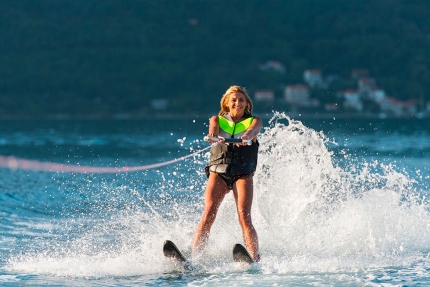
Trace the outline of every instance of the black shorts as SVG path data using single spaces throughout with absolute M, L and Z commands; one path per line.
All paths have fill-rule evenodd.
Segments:
M 236 175 L 229 174 L 225 174 L 217 173 L 218 177 L 219 175 L 227 185 L 227 186 L 231 191 L 233 188 L 233 186 L 236 181 L 243 176 L 247 175 L 246 174 Z
M 227 188 L 228 186 L 229 190 L 232 190 L 233 188 L 234 183 L 240 178 L 249 174 L 235 174 L 223 173 L 213 172 L 220 176 L 227 185 Z M 208 178 L 209 178 L 210 172 L 212 171 L 210 171 L 208 166 L 205 167 L 205 172 Z M 249 173 L 253 176 L 255 174 L 253 173 Z

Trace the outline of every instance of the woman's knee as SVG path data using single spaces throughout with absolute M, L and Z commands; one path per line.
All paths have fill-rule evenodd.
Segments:
M 244 227 L 252 227 L 252 224 L 251 215 L 250 211 L 244 210 L 238 210 L 238 218 L 241 226 Z
M 203 213 L 202 220 L 205 224 L 209 224 L 212 225 L 215 220 L 217 214 L 218 208 L 213 206 L 206 208 Z

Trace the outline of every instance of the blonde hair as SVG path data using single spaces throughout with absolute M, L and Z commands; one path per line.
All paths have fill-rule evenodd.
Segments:
M 219 113 L 219 115 L 223 115 L 229 113 L 229 109 L 227 104 L 229 100 L 230 95 L 234 93 L 240 93 L 244 95 L 247 103 L 247 105 L 245 109 L 245 113 L 250 114 L 252 114 L 252 110 L 253 106 L 252 102 L 245 88 L 240 86 L 234 85 L 229 87 L 221 99 L 220 103 L 221 109 Z

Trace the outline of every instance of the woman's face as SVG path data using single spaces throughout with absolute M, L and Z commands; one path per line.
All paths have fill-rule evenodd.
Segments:
M 231 114 L 239 114 L 244 113 L 247 106 L 246 98 L 244 94 L 235 92 L 229 95 L 229 99 L 227 103 L 227 105 Z

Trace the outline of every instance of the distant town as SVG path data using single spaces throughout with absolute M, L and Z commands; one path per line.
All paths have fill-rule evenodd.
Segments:
M 303 73 L 303 82 L 285 85 L 272 89 L 268 88 L 250 90 L 250 95 L 255 104 L 255 112 L 285 111 L 293 115 L 316 117 L 338 116 L 382 118 L 425 118 L 430 117 L 430 101 L 424 99 L 423 95 L 415 95 L 404 101 L 389 96 L 382 87 L 378 86 L 376 79 L 371 76 L 368 69 L 352 69 L 349 76 L 345 78 L 335 74 L 323 75 L 320 69 L 305 69 Z M 287 73 L 284 65 L 278 61 L 268 61 L 258 66 L 261 73 L 273 73 L 281 75 Z M 153 111 L 162 113 L 169 109 L 170 101 L 166 99 L 153 99 L 150 104 Z
M 373 116 L 381 118 L 390 117 L 413 117 L 422 118 L 430 116 L 430 101 L 424 102 L 422 97 L 413 98 L 406 101 L 401 101 L 387 95 L 383 88 L 378 86 L 375 78 L 372 78 L 367 69 L 351 69 L 350 78 L 344 79 L 337 75 L 330 75 L 324 76 L 320 70 L 316 69 L 308 69 L 303 72 L 303 83 L 291 84 L 283 87 L 283 93 L 282 97 L 276 97 L 274 89 L 266 89 L 256 90 L 253 96 L 254 101 L 265 106 L 280 105 L 285 105 L 291 112 L 309 112 L 316 111 L 328 113 L 351 114 Z M 275 71 L 279 73 L 284 73 L 285 69 L 281 63 L 277 61 L 269 61 L 259 66 L 262 71 Z M 342 90 L 335 91 L 335 97 L 330 97 L 331 102 L 321 98 L 332 85 L 336 81 L 345 83 L 342 85 L 350 87 Z

